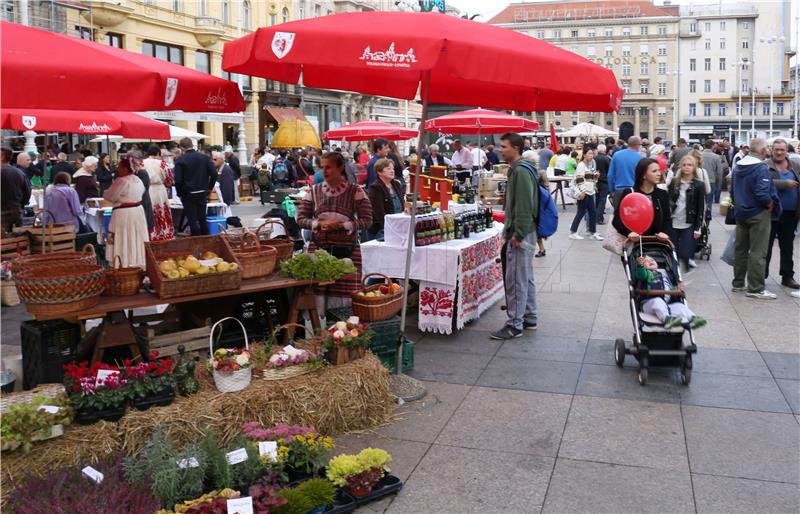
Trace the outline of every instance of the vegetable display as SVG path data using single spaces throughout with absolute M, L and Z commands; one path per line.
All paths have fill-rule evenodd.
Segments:
M 324 250 L 317 250 L 312 253 L 301 253 L 281 263 L 281 272 L 292 278 L 301 280 L 334 281 L 357 271 L 351 259 L 347 258 L 337 259 Z
M 36 394 L 29 403 L 20 403 L 11 405 L 8 411 L 2 415 L 2 423 L 0 427 L 0 439 L 3 450 L 14 450 L 21 447 L 25 453 L 30 452 L 34 441 L 47 439 L 54 436 L 53 427 L 59 425 L 68 425 L 71 420 L 71 410 L 66 395 L 62 394 L 52 397 L 42 394 Z

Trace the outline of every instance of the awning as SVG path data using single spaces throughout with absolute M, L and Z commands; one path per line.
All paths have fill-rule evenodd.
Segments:
M 296 120 L 304 121 L 306 118 L 302 111 L 298 108 L 290 108 L 267 106 L 267 111 L 279 124 L 285 121 Z

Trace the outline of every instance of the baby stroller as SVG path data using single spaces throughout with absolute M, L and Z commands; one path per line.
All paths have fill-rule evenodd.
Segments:
M 687 385 L 691 382 L 692 357 L 697 351 L 691 328 L 679 326 L 668 329 L 653 315 L 642 312 L 642 303 L 650 297 L 670 294 L 674 301 L 677 296 L 680 302 L 686 304 L 685 293 L 678 291 L 641 290 L 642 284 L 634 277 L 639 255 L 648 255 L 657 261 L 658 268 L 666 269 L 671 282 L 677 285 L 680 280 L 680 274 L 677 257 L 670 241 L 662 241 L 655 237 L 645 235 L 642 239 L 641 250 L 638 243 L 624 250 L 622 259 L 629 285 L 629 302 L 634 328 L 633 347 L 627 348 L 622 338 L 616 339 L 614 347 L 614 358 L 619 367 L 623 366 L 626 355 L 633 355 L 639 363 L 638 380 L 641 385 L 647 384 L 649 366 L 675 367 L 680 369 L 680 380 L 683 385 Z M 688 332 L 689 344 L 684 346 L 683 335 Z
M 696 255 L 699 260 L 705 259 L 710 261 L 712 249 L 712 245 L 709 241 L 710 232 L 709 221 L 705 216 L 700 230 L 702 234 L 696 243 Z

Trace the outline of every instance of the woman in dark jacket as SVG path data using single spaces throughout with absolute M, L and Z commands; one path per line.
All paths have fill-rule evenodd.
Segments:
M 113 176 L 112 168 L 109 155 L 105 153 L 101 153 L 99 159 L 96 175 L 96 179 L 99 184 L 101 196 L 111 185 L 114 177 Z
M 671 213 L 668 192 L 656 186 L 661 181 L 661 172 L 656 161 L 645 157 L 639 161 L 635 171 L 635 182 L 633 191 L 643 194 L 649 198 L 653 204 L 654 210 L 654 218 L 650 226 L 642 235 L 654 235 L 663 240 L 668 240 L 671 229 Z M 622 235 L 626 236 L 632 241 L 638 241 L 640 234 L 632 231 L 625 226 L 621 219 L 619 212 L 619 207 L 623 199 L 630 191 L 624 193 L 615 207 L 613 223 L 614 228 Z
M 678 257 L 685 270 L 689 270 L 689 260 L 693 259 L 696 247 L 695 240 L 701 236 L 702 219 L 705 211 L 705 186 L 700 178 L 696 160 L 691 156 L 686 156 L 680 160 L 680 174 L 672 182 L 669 187 L 670 211 L 672 215 L 672 228 L 671 237 Z
M 383 239 L 385 215 L 400 213 L 404 211 L 404 201 L 402 184 L 395 177 L 394 163 L 389 158 L 382 158 L 375 162 L 375 171 L 379 180 L 374 181 L 368 188 L 368 195 L 372 208 L 372 222 L 367 231 L 367 240 Z

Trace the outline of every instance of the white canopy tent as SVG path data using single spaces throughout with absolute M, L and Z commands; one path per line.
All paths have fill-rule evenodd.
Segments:
M 170 135 L 169 140 L 177 141 L 185 137 L 187 137 L 195 141 L 209 137 L 204 134 L 181 128 L 173 125 L 169 125 Z M 122 143 L 148 141 L 150 139 L 132 138 L 123 138 L 122 136 L 112 135 L 107 136 L 101 136 L 93 139 L 89 142 L 98 143 L 107 141 L 117 143 Z
M 618 133 L 604 128 L 598 125 L 591 123 L 587 123 L 579 123 L 568 130 L 556 135 L 559 137 L 586 137 L 590 138 L 599 137 L 605 137 L 609 136 L 614 137 L 618 137 Z

